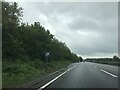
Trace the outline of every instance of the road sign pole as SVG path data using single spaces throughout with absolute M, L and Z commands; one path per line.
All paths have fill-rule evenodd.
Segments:
M 45 55 L 47 62 L 47 68 L 48 66 L 48 62 L 49 52 L 46 52 Z

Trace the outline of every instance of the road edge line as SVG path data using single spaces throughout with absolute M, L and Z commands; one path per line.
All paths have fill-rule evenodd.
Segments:
M 78 65 L 76 65 L 70 68 L 66 71 L 61 74 L 50 81 L 38 89 L 36 90 L 41 90 L 45 88 L 56 80 L 65 74 L 72 69 Z

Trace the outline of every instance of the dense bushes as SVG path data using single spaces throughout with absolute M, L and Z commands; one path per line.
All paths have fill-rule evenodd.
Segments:
M 2 81 L 3 87 L 16 87 L 24 83 L 29 82 L 33 80 L 41 77 L 47 74 L 51 73 L 64 67 L 65 67 L 71 63 L 72 62 L 65 60 L 67 61 L 52 61 L 48 63 L 42 62 L 44 61 L 39 60 L 35 59 L 37 60 L 32 61 L 34 60 L 27 60 L 26 62 L 20 61 L 22 60 L 17 60 L 13 62 L 9 61 L 9 63 L 6 59 L 3 63 L 3 65 L 4 69 L 3 67 Z

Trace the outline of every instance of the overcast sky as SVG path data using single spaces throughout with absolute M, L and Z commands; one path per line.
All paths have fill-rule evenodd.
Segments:
M 118 46 L 118 8 L 117 3 L 109 2 L 62 2 L 19 2 L 19 6 L 23 7 L 23 21 L 25 22 L 32 23 L 36 21 L 39 21 L 45 28 L 50 30 L 50 31 L 57 39 L 66 43 L 66 44 L 70 49 L 70 50 L 78 55 L 80 55 L 84 58 L 89 57 L 112 57 L 116 54 L 117 56 Z

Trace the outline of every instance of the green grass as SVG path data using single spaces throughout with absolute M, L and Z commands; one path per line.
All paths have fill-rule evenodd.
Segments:
M 41 77 L 55 71 L 60 69 L 66 66 L 71 63 L 73 62 L 65 60 L 63 62 L 63 60 L 61 61 L 52 61 L 48 63 L 46 63 L 40 60 L 32 60 L 34 61 L 30 60 L 25 61 L 21 60 L 15 60 L 14 62 L 12 61 L 6 61 L 4 60 L 2 65 L 3 65 L 2 81 L 3 87 L 16 87 L 22 84 L 30 81 L 35 79 L 39 77 Z

